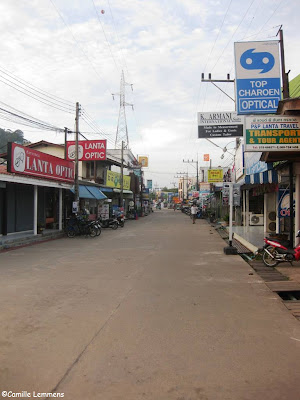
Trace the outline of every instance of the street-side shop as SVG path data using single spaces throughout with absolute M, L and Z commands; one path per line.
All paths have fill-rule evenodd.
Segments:
M 65 195 L 72 187 L 74 180 L 74 166 L 73 162 L 67 161 L 20 145 L 15 143 L 9 143 L 7 155 L 7 166 L 3 165 L 0 170 L 0 234 L 5 235 L 23 232 L 31 232 L 35 235 L 44 229 L 55 229 L 62 230 L 64 213 L 63 206 L 63 199 Z

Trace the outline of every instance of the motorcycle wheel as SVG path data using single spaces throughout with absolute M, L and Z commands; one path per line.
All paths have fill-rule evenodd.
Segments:
M 73 229 L 68 229 L 67 232 L 67 236 L 70 238 L 74 238 L 76 234 L 75 230 Z
M 271 246 L 268 246 L 264 251 L 263 256 L 262 258 L 265 265 L 269 267 L 275 267 L 278 263 L 278 261 L 270 256 L 265 250 L 266 250 L 270 253 L 271 253 L 275 258 L 277 253 L 275 248 Z
M 119 224 L 116 222 L 112 224 L 111 227 L 114 231 L 115 230 L 117 229 Z
M 120 227 L 123 228 L 125 224 L 124 225 L 124 221 L 120 221 L 122 222 L 119 222 Z
M 90 227 L 89 232 L 89 236 L 91 237 L 95 237 L 97 235 L 97 231 L 94 227 Z
M 97 230 L 97 236 L 101 236 L 100 235 L 102 231 L 100 225 L 98 225 L 97 228 L 96 232 Z

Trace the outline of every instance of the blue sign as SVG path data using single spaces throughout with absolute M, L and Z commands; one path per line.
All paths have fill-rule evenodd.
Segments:
M 281 92 L 280 69 L 278 46 L 278 41 L 268 41 L 266 42 L 241 42 L 235 43 L 236 73 L 236 92 L 237 114 L 263 114 L 276 113 L 278 107 L 278 103 L 281 99 Z

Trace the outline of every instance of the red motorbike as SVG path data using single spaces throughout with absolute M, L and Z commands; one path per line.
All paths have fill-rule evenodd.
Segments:
M 300 243 L 294 248 L 289 248 L 289 242 L 285 240 L 276 239 L 270 238 L 264 238 L 265 245 L 263 249 L 263 256 L 262 256 L 264 264 L 269 267 L 274 267 L 278 264 L 282 262 L 291 262 L 300 260 Z M 299 230 L 296 237 L 300 237 L 300 230 Z

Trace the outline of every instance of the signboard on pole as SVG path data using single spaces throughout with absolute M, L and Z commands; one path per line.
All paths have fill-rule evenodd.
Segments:
M 245 134 L 244 142 L 245 144 L 245 151 L 257 152 L 270 151 L 292 151 L 300 149 L 300 117 L 280 115 L 269 117 L 266 116 L 246 117 Z
M 238 116 L 236 112 L 206 112 L 202 113 L 198 112 L 198 138 L 217 138 L 219 137 L 223 138 L 243 136 L 243 116 Z
M 210 169 L 212 170 L 208 170 L 208 182 L 210 183 L 223 182 L 223 169 Z
M 148 167 L 148 157 L 146 156 L 138 156 L 138 163 L 143 167 Z
M 257 42 L 238 42 L 234 44 L 235 52 L 236 88 L 236 96 L 237 114 L 261 114 L 276 113 L 278 107 L 278 103 L 281 99 L 280 67 L 279 52 L 279 41 L 259 41 Z
M 151 190 L 152 190 L 152 188 L 153 184 L 152 186 L 153 181 L 151 180 L 147 180 L 147 188 Z
M 78 141 L 78 161 L 89 161 L 106 160 L 106 140 L 86 140 L 84 141 Z M 67 147 L 67 159 L 74 161 L 76 154 L 75 155 L 76 149 L 75 150 L 76 141 L 68 141 L 66 145 Z
M 8 164 L 7 168 L 8 172 L 48 179 L 59 181 L 74 182 L 74 163 L 39 151 L 13 143 L 8 143 Z

